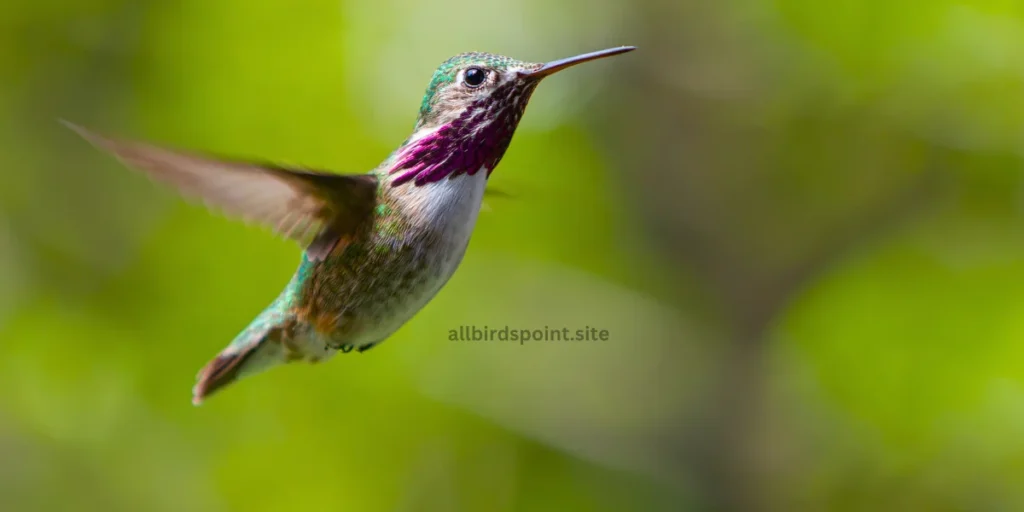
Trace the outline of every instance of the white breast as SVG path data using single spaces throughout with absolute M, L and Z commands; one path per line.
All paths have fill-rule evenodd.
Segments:
M 482 169 L 472 176 L 463 175 L 418 187 L 417 193 L 421 196 L 423 201 L 422 211 L 424 221 L 429 223 L 439 230 L 454 243 L 466 245 L 477 220 L 487 181 L 487 169 Z
M 427 256 L 432 269 L 431 276 L 419 286 L 407 290 L 408 294 L 400 304 L 396 304 L 394 313 L 388 321 L 374 326 L 360 336 L 362 342 L 375 342 L 389 336 L 411 318 L 433 298 L 456 271 L 464 256 L 479 213 L 487 180 L 486 168 L 472 175 L 463 175 L 416 187 L 411 184 L 400 186 L 405 196 L 406 205 L 417 210 L 416 221 L 421 223 L 439 237 L 439 246 Z
M 446 259 L 456 256 L 455 267 L 459 263 L 475 226 L 487 181 L 487 169 L 482 169 L 473 175 L 463 175 L 426 184 L 422 186 L 403 185 L 406 205 L 417 212 L 416 219 L 438 234 L 448 247 L 459 254 L 446 254 Z

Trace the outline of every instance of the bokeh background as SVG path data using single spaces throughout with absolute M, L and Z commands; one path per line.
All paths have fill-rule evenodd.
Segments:
M 776 0 L 401 1 L 7 0 L 0 13 L 0 510 L 619 511 L 1024 511 L 1024 3 L 1012 0 Z M 204 211 L 121 167 L 55 122 L 64 117 L 101 131 L 216 153 L 347 172 L 370 170 L 408 134 L 432 68 L 452 54 L 478 49 L 541 61 L 623 44 L 640 46 L 635 53 L 575 68 L 543 83 L 491 185 L 505 194 L 488 200 L 461 270 L 431 304 L 384 345 L 366 354 L 339 356 L 326 365 L 283 367 L 233 387 L 196 409 L 189 392 L 195 372 L 275 297 L 299 261 L 295 245 Z M 457 343 L 447 338 L 458 325 L 608 329 L 607 342 Z

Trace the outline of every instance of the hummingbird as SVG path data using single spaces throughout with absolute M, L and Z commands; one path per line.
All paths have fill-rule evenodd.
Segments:
M 195 406 L 237 380 L 289 362 L 322 363 L 338 353 L 364 352 L 384 341 L 415 315 L 445 286 L 463 259 L 482 204 L 487 181 L 505 153 L 534 90 L 543 78 L 574 65 L 631 51 L 636 47 L 622 46 L 544 63 L 526 62 L 495 54 L 472 52 L 453 56 L 437 67 L 424 94 L 412 134 L 376 168 L 364 174 L 345 174 L 229 158 L 101 135 L 64 120 L 64 124 L 125 165 L 230 218 L 261 225 L 303 247 L 301 263 L 281 293 L 216 356 L 199 371 L 192 392 Z

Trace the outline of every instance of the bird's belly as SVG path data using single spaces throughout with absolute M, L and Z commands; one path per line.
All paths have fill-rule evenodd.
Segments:
M 433 299 L 454 273 L 465 251 L 465 244 L 461 251 L 453 250 L 440 255 L 434 264 L 425 268 L 422 274 L 407 281 L 397 283 L 397 293 L 375 305 L 369 303 L 365 312 L 356 312 L 356 323 L 362 327 L 339 341 L 357 346 L 379 342 L 391 335 L 407 322 Z
M 461 260 L 468 245 L 468 239 L 460 243 L 458 240 L 452 240 L 450 244 L 429 256 L 422 266 L 407 267 L 404 271 L 395 272 L 401 277 L 386 278 L 379 280 L 376 285 L 382 293 L 371 295 L 370 300 L 361 301 L 349 312 L 350 320 L 354 329 L 346 333 L 342 342 L 355 345 L 379 342 L 396 331 L 426 305 L 434 297 L 453 275 Z
M 395 332 L 429 302 L 449 280 L 463 259 L 477 218 L 486 182 L 486 171 L 464 176 L 419 187 L 408 192 L 418 194 L 412 202 L 402 201 L 403 215 L 414 220 L 383 217 L 378 222 L 374 234 L 367 242 L 347 248 L 338 259 L 323 262 L 312 283 L 318 288 L 311 293 L 314 303 L 320 304 L 318 317 L 332 319 L 329 329 L 315 329 L 315 337 L 334 347 L 359 347 L 378 343 Z

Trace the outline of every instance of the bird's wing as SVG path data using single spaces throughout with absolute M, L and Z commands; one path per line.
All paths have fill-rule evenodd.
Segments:
M 305 248 L 310 258 L 316 260 L 325 258 L 335 247 L 339 240 L 352 234 L 372 212 L 378 184 L 374 174 L 344 175 L 313 171 L 284 169 L 275 166 L 231 161 L 164 148 L 149 144 L 105 137 L 68 122 L 64 123 L 96 146 L 113 154 L 127 166 L 144 172 L 155 180 L 173 186 L 185 197 L 203 202 L 208 207 L 222 211 L 230 217 L 271 227 L 278 234 L 296 241 Z
M 494 187 L 488 186 L 484 192 L 484 196 L 487 197 L 505 199 L 510 199 L 514 197 L 514 196 L 501 189 L 497 189 Z

